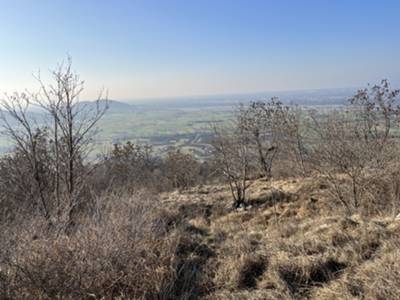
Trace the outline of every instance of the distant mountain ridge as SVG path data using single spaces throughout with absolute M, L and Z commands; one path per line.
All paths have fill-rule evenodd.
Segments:
M 286 104 L 309 105 L 341 105 L 346 104 L 348 99 L 354 95 L 359 88 L 340 88 L 318 89 L 283 91 L 276 91 L 232 94 L 224 94 L 197 96 L 176 97 L 154 98 L 130 100 L 124 100 L 124 103 L 130 103 L 139 107 L 155 106 L 173 109 L 171 108 L 206 106 L 210 107 L 213 106 L 229 106 L 231 107 L 239 103 L 247 103 L 251 101 L 267 100 L 273 97 L 277 97 Z
M 114 100 L 107 100 L 103 99 L 98 101 L 80 101 L 78 105 L 84 107 L 89 110 L 93 108 L 94 109 L 95 109 L 97 104 L 102 108 L 106 106 L 107 104 L 108 108 L 107 111 L 109 113 L 121 113 L 136 112 L 137 110 L 136 106 L 128 103 Z

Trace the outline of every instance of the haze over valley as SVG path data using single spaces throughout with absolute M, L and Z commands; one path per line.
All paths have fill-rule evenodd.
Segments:
M 122 144 L 128 141 L 135 143 L 152 145 L 159 155 L 178 148 L 186 152 L 191 153 L 200 159 L 210 156 L 211 152 L 210 142 L 212 138 L 211 125 L 215 123 L 223 123 L 232 118 L 234 110 L 240 103 L 244 104 L 253 101 L 267 100 L 273 97 L 277 97 L 287 105 L 297 105 L 306 109 L 329 109 L 345 104 L 350 97 L 356 92 L 358 88 L 343 88 L 341 89 L 330 89 L 291 91 L 281 91 L 243 94 L 183 97 L 169 98 L 156 98 L 141 100 L 108 100 L 108 109 L 104 117 L 98 124 L 98 132 L 95 137 L 96 145 L 92 157 L 110 150 L 114 144 Z M 0 139 L 0 154 L 12 149 L 12 144 L 3 135 Z M 32 117 L 39 120 L 43 118 L 38 110 L 33 108 Z M 95 105 L 90 101 L 82 101 L 80 105 Z
M 0 300 L 270 300 L 397 300 L 400 296 L 400 32 L 400 0 L 354 0 L 112 0 L 0 0 Z

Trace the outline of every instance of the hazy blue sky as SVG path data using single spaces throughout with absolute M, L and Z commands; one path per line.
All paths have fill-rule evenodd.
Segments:
M 32 73 L 41 68 L 42 72 L 52 68 L 68 54 L 72 56 L 75 68 L 87 82 L 85 98 L 94 97 L 99 88 L 108 87 L 111 98 L 119 99 L 279 90 L 363 86 L 369 82 L 374 83 L 383 78 L 389 78 L 395 85 L 400 85 L 400 1 L 336 0 L 266 0 L 262 1 L 182 0 L 144 1 L 102 0 L 0 0 L 0 91 L 11 91 L 33 86 Z

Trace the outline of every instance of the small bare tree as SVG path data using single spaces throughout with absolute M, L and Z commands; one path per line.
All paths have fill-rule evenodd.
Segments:
M 33 202 L 33 206 L 37 207 L 42 214 L 46 219 L 50 219 L 50 205 L 47 192 L 49 184 L 48 180 L 49 176 L 42 171 L 48 166 L 48 162 L 43 159 L 43 151 L 47 152 L 48 149 L 43 149 L 46 138 L 45 130 L 42 130 L 39 125 L 33 117 L 29 110 L 32 104 L 31 100 L 26 93 L 15 93 L 12 95 L 6 95 L 5 99 L 1 100 L 0 116 L 4 130 L 3 133 L 9 137 L 15 144 L 15 159 L 7 158 L 8 171 L 17 171 L 21 174 L 28 174 L 28 177 L 22 176 L 13 177 L 20 183 L 18 185 L 23 189 L 19 192 L 27 192 Z M 12 163 L 20 165 L 12 167 Z M 3 174 L 10 178 L 14 176 Z
M 263 101 L 251 102 L 249 106 L 241 105 L 237 111 L 238 124 L 250 140 L 258 157 L 261 175 L 271 179 L 273 165 L 279 154 L 286 153 L 294 156 L 302 171 L 305 172 L 304 159 L 304 145 L 301 132 L 300 111 L 283 104 L 278 98 L 272 98 L 268 101 Z
M 280 122 L 281 130 L 280 128 L 281 136 L 281 150 L 287 155 L 287 159 L 291 160 L 303 176 L 309 175 L 308 159 L 307 134 L 306 129 L 307 127 L 305 122 L 307 115 L 307 111 L 303 109 L 298 106 L 291 106 L 286 109 L 282 115 L 283 118 Z
M 48 220 L 53 216 L 65 216 L 68 224 L 71 219 L 72 211 L 79 201 L 88 171 L 83 165 L 83 161 L 89 152 L 96 124 L 104 114 L 107 108 L 107 101 L 101 101 L 101 96 L 96 102 L 84 104 L 80 102 L 80 96 L 83 90 L 84 84 L 72 70 L 72 62 L 69 58 L 66 64 L 61 64 L 52 74 L 53 83 L 46 85 L 39 76 L 37 78 L 41 88 L 39 93 L 24 93 L 7 96 L 1 100 L 1 118 L 5 132 L 15 144 L 19 152 L 23 154 L 29 164 L 30 170 L 34 176 L 34 180 L 43 215 Z M 46 160 L 42 161 L 38 150 L 44 138 L 48 143 Z M 51 174 L 41 174 L 41 167 L 44 163 Z M 39 107 L 42 112 L 33 114 L 32 107 Z M 50 186 L 53 190 L 52 196 L 46 192 Z M 38 133 L 46 136 L 38 139 Z
M 83 168 L 83 161 L 88 155 L 91 149 L 92 138 L 96 132 L 95 127 L 99 120 L 102 118 L 108 107 L 107 100 L 102 100 L 102 92 L 95 102 L 87 103 L 89 102 L 81 103 L 80 96 L 84 89 L 84 82 L 80 78 L 72 69 L 72 61 L 69 57 L 67 62 L 58 66 L 51 74 L 53 79 L 53 83 L 47 84 L 41 79 L 40 74 L 36 77 L 40 85 L 40 93 L 31 95 L 35 104 L 44 110 L 50 117 L 51 122 L 48 126 L 52 139 L 54 156 L 55 184 L 54 194 L 59 208 L 58 214 L 68 211 L 70 221 L 73 209 L 79 202 L 79 197 L 84 186 L 85 180 L 90 170 Z M 61 201 L 61 195 L 64 195 L 64 201 Z
M 222 172 L 229 184 L 234 202 L 233 205 L 236 208 L 246 204 L 247 198 L 246 192 L 251 184 L 250 177 L 254 173 L 255 169 L 256 156 L 255 156 L 251 146 L 251 141 L 247 133 L 243 129 L 242 127 L 235 123 L 230 129 L 219 128 L 215 125 L 213 128 L 215 134 L 215 138 L 212 144 L 215 150 L 215 157 L 216 165 Z
M 399 91 L 391 89 L 389 84 L 385 79 L 381 84 L 368 89 L 360 90 L 349 102 L 348 106 L 325 115 L 313 114 L 312 119 L 313 143 L 311 143 L 313 150 L 313 160 L 315 169 L 323 174 L 332 184 L 339 199 L 349 212 L 358 208 L 364 204 L 370 184 L 375 181 L 376 175 L 380 174 L 393 163 L 397 155 L 398 139 L 393 129 L 398 127 L 398 118 L 400 111 L 398 107 Z M 347 191 L 346 186 L 340 182 L 344 179 L 349 179 L 351 183 L 351 191 Z

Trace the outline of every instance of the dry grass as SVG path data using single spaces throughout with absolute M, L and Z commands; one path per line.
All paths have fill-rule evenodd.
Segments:
M 83 220 L 73 233 L 66 235 L 47 230 L 38 222 L 31 221 L 15 230 L 15 234 L 8 232 L 6 236 L 2 235 L 3 242 L 8 244 L 7 250 L 1 254 L 0 277 L 2 286 L 0 298 L 9 299 L 170 299 L 182 297 L 191 290 L 184 290 L 191 287 L 181 285 L 182 281 L 191 279 L 183 277 L 182 270 L 184 265 L 177 253 L 180 237 L 179 230 L 170 226 L 164 221 L 168 218 L 156 209 L 156 199 L 148 199 L 144 194 L 134 198 L 114 196 L 100 199 L 104 201 L 101 215 Z
M 212 206 L 220 206 L 216 213 L 212 208 L 209 215 L 186 215 L 190 224 L 205 233 L 201 240 L 216 254 L 207 260 L 202 270 L 202 278 L 207 280 L 208 291 L 203 296 L 209 299 L 396 299 L 400 293 L 400 258 L 398 249 L 400 238 L 400 222 L 385 214 L 370 216 L 359 214 L 347 215 L 332 195 L 329 185 L 321 178 L 304 179 L 295 179 L 275 181 L 271 183 L 261 180 L 254 182 L 250 190 L 251 206 L 245 210 L 229 210 L 229 189 L 222 187 L 216 188 L 209 186 L 209 193 L 198 193 L 193 189 L 184 193 L 164 195 L 164 200 L 167 205 L 191 207 Z
M 7 227 L 1 235 L 3 247 L 0 265 L 0 298 L 11 299 L 210 299 L 397 299 L 400 292 L 400 223 L 388 214 L 366 216 L 360 213 L 346 215 L 332 196 L 329 186 L 320 178 L 297 178 L 270 182 L 256 180 L 250 188 L 250 206 L 245 209 L 233 210 L 230 204 L 230 192 L 227 186 L 201 186 L 182 192 L 164 193 L 158 201 L 144 194 L 133 198 L 115 195 L 101 198 L 99 202 L 99 213 L 85 220 L 68 236 L 46 231 L 36 220 L 28 220 L 17 228 Z

